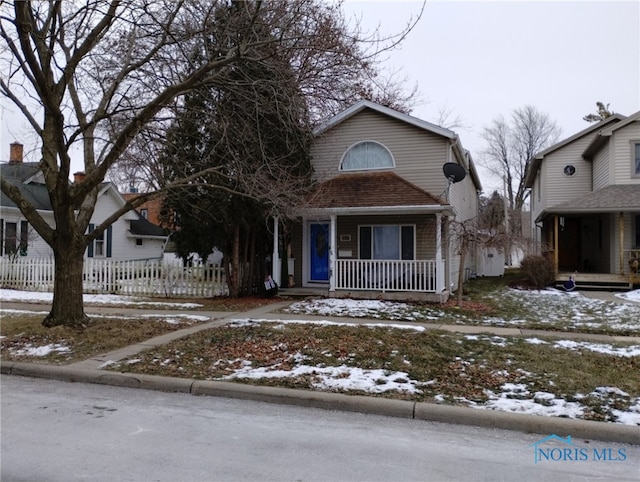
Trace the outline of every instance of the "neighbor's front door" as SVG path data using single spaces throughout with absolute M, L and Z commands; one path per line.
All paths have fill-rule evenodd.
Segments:
M 581 220 L 578 218 L 565 218 L 564 226 L 560 228 L 559 237 L 558 271 L 578 271 L 582 270 L 581 261 L 581 243 L 580 236 Z
M 329 281 L 329 223 L 311 223 L 309 226 L 310 252 L 310 281 L 323 282 Z

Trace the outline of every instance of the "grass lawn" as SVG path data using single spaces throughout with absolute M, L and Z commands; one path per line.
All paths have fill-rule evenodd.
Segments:
M 628 334 L 640 335 L 640 306 L 591 301 L 577 293 L 541 292 L 512 289 L 518 282 L 517 272 L 504 277 L 473 280 L 466 285 L 465 304 L 428 305 L 346 300 L 307 300 L 291 304 L 286 312 L 324 315 L 326 321 L 314 322 L 292 321 L 236 320 L 227 325 L 211 328 L 124 360 L 113 361 L 106 369 L 121 371 L 338 392 L 421 401 L 467 405 L 471 407 L 625 423 L 640 426 L 640 345 L 636 342 L 585 342 L 570 339 L 519 336 L 501 337 L 488 334 L 466 335 L 411 325 L 402 321 L 418 321 L 426 323 L 540 328 L 553 331 Z M 181 315 L 159 314 L 147 319 L 135 314 L 129 317 L 94 317 L 84 330 L 41 327 L 42 314 L 4 311 L 0 327 L 2 359 L 61 364 L 78 361 L 209 319 L 185 312 Z M 241 312 L 280 300 L 222 299 L 200 300 L 201 310 Z M 339 316 L 376 318 L 390 323 L 377 326 L 344 324 L 330 321 Z

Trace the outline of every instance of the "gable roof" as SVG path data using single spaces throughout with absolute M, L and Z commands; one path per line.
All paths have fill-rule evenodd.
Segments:
M 18 188 L 27 201 L 33 205 L 36 210 L 52 211 L 52 208 L 47 188 L 43 183 L 27 182 L 36 175 L 41 172 L 36 162 L 19 162 L 17 163 L 6 163 L 0 164 L 0 175 L 10 183 Z M 4 192 L 0 192 L 0 206 L 7 208 L 17 208 L 17 206 Z
M 613 122 L 618 122 L 625 118 L 622 114 L 613 114 L 607 118 L 580 131 L 572 136 L 568 137 L 536 154 L 529 162 L 525 179 L 525 187 L 530 188 L 543 161 L 544 157 L 577 140 L 600 129 L 605 127 Z
M 33 181 L 41 171 L 37 162 L 21 162 L 13 163 L 0 163 L 0 175 L 10 183 L 19 189 L 21 193 L 27 201 L 39 211 L 53 211 L 47 187 L 43 182 Z M 122 196 L 111 182 L 104 182 L 99 185 L 99 195 L 109 191 L 114 197 L 118 205 L 122 206 L 126 202 Z M 7 196 L 4 192 L 0 191 L 0 206 L 3 208 L 13 208 L 18 209 L 17 205 Z M 134 212 L 128 212 L 123 215 L 122 219 L 134 221 L 140 217 L 138 213 Z
M 327 211 L 375 214 L 378 211 L 411 212 L 430 211 L 451 211 L 451 206 L 441 199 L 414 185 L 391 171 L 384 172 L 372 172 L 343 174 L 319 184 L 310 196 L 306 209 Z
M 586 160 L 591 159 L 596 153 L 606 142 L 611 135 L 616 131 L 636 121 L 640 121 L 640 111 L 635 113 L 612 125 L 610 125 L 600 131 L 597 134 L 585 150 L 582 157 Z
M 443 137 L 449 140 L 456 151 L 461 162 L 460 163 L 470 175 L 477 191 L 483 190 L 481 184 L 475 165 L 469 152 L 462 145 L 459 137 L 454 131 L 403 113 L 368 100 L 361 100 L 318 126 L 314 131 L 314 136 L 319 136 L 343 122 L 351 118 L 366 109 L 369 109 L 373 111 L 426 131 Z
M 368 100 L 361 100 L 334 116 L 330 118 L 315 129 L 313 134 L 319 135 L 366 109 L 370 109 L 377 112 L 401 121 L 419 128 L 442 136 L 451 139 L 457 138 L 457 135 L 453 131 L 406 114 Z

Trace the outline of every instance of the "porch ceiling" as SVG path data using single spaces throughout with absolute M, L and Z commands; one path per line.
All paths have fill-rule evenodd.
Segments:
M 319 184 L 311 195 L 306 208 L 314 210 L 322 209 L 367 208 L 421 208 L 447 210 L 451 207 L 441 199 L 418 187 L 392 172 L 372 172 L 364 173 L 343 174 Z
M 602 213 L 628 211 L 640 211 L 640 185 L 637 184 L 633 185 L 614 185 L 603 188 L 573 199 L 550 208 L 543 211 L 536 221 L 538 221 L 551 214 L 559 214 Z

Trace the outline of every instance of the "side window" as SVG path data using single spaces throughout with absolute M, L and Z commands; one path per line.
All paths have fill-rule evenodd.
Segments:
M 17 249 L 17 223 L 13 222 L 6 222 L 4 229 L 4 254 L 9 255 L 15 254 Z
M 395 164 L 391 152 L 383 145 L 374 141 L 363 141 L 355 144 L 348 149 L 343 156 L 340 165 L 340 170 L 345 171 L 366 170 L 392 168 Z
M 89 258 L 98 257 L 105 257 L 109 258 L 112 257 L 112 248 L 113 226 L 109 226 L 103 233 L 87 246 L 87 255 Z M 88 229 L 88 234 L 95 230 L 95 224 L 89 224 Z

